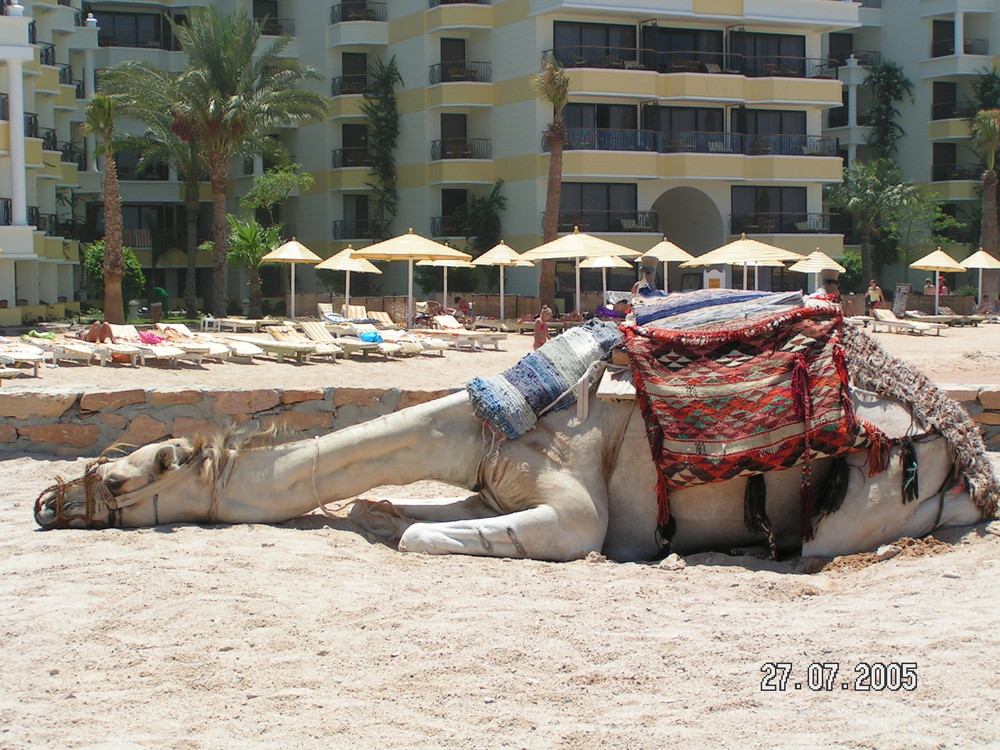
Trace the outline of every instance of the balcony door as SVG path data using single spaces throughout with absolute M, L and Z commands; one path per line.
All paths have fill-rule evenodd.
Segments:
M 441 227 L 436 236 L 458 236 L 464 234 L 464 230 L 459 225 L 455 217 L 458 210 L 465 205 L 468 199 L 468 191 L 464 189 L 446 188 L 441 190 Z
M 366 53 L 344 52 L 342 57 L 343 84 L 341 89 L 343 93 L 353 94 L 364 93 L 367 85 L 368 65 Z
M 368 129 L 366 124 L 342 124 L 342 132 L 343 152 L 344 156 L 343 161 L 344 166 L 367 166 L 370 162 L 368 155 Z
M 471 158 L 471 145 L 468 138 L 467 127 L 467 116 L 463 114 L 441 114 L 440 118 L 442 153 L 443 158 Z
M 941 20 L 934 20 L 932 23 L 932 42 L 931 57 L 939 57 L 953 55 L 955 54 L 955 25 L 953 21 Z

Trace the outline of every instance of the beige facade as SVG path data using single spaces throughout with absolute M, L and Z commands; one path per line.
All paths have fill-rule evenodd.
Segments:
M 467 195 L 485 195 L 498 177 L 504 179 L 503 233 L 507 243 L 523 251 L 541 242 L 548 158 L 541 136 L 552 114 L 529 86 L 544 54 L 554 54 L 571 76 L 560 229 L 578 227 L 642 251 L 666 236 L 698 255 L 744 232 L 792 249 L 840 254 L 843 238 L 833 232 L 822 204 L 822 187 L 841 178 L 839 144 L 823 131 L 827 111 L 841 105 L 843 85 L 826 53 L 830 32 L 861 32 L 858 4 L 833 0 L 680 0 L 636 1 L 484 0 L 341 0 L 327 4 L 306 0 L 226 0 L 214 3 L 223 13 L 241 8 L 268 19 L 268 33 L 293 35 L 287 53 L 318 70 L 331 103 L 328 120 L 278 134 L 293 155 L 316 180 L 314 188 L 282 205 L 281 218 L 295 236 L 323 256 L 369 243 L 379 229 L 371 223 L 366 121 L 359 109 L 372 60 L 396 58 L 404 83 L 397 91 L 401 129 L 397 154 L 400 203 L 390 234 L 414 230 L 462 246 L 451 216 Z M 84 104 L 93 91 L 95 72 L 127 59 L 143 59 L 174 70 L 183 64 L 160 13 L 181 15 L 192 2 L 91 2 L 98 28 L 62 0 L 24 0 L 24 17 L 0 16 L 0 53 L 8 73 L 0 76 L 0 89 L 13 99 L 12 75 L 21 79 L 23 105 L 66 149 L 47 150 L 42 138 L 16 138 L 8 122 L 0 122 L 0 200 L 11 199 L 12 217 L 0 230 L 0 299 L 7 299 L 10 317 L 78 293 L 77 240 L 59 238 L 72 210 L 92 232 L 101 190 L 93 146 L 79 131 Z M 175 229 L 181 187 L 170 169 L 153 175 L 126 174 L 122 184 L 128 242 L 147 266 L 157 257 L 152 279 L 179 298 L 183 279 L 183 252 L 154 246 Z M 246 191 L 265 166 L 260 158 L 232 165 L 234 199 Z M 516 268 L 508 274 L 508 290 L 535 294 L 537 271 Z M 388 264 L 381 289 L 392 293 L 403 283 L 403 269 Z M 701 279 L 672 268 L 670 286 L 701 284 Z M 312 272 L 303 268 L 298 277 L 304 292 L 322 289 Z M 229 296 L 241 297 L 241 279 L 234 273 Z M 198 281 L 208 287 L 210 274 L 206 257 Z M 23 199 L 16 190 L 19 173 L 26 175 Z M 72 190 L 73 206 L 56 199 Z M 33 23 L 36 42 L 28 42 L 28 26 Z M 36 214 L 55 219 L 32 223 Z

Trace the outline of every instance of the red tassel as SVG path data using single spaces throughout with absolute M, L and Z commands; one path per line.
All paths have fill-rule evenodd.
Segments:
M 860 421 L 867 435 L 870 444 L 869 451 L 869 478 L 885 471 L 888 467 L 892 443 L 881 430 L 867 420 L 861 419 Z
M 809 374 L 804 355 L 799 354 L 793 369 L 791 384 L 792 397 L 798 418 L 806 424 L 806 431 L 812 415 L 812 407 L 810 391 Z
M 811 523 L 811 518 L 813 514 L 811 471 L 811 464 L 807 462 L 802 465 L 802 480 L 800 490 L 800 520 L 799 530 L 800 536 L 803 541 L 809 541 L 813 539 L 814 535 L 814 531 Z
M 657 525 L 662 528 L 666 527 L 670 519 L 669 496 L 669 488 L 665 476 L 657 469 L 657 483 L 656 487 L 657 499 Z

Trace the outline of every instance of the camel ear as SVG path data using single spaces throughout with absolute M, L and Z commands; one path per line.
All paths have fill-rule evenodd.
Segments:
M 156 466 L 159 473 L 164 473 L 178 468 L 179 462 L 178 450 L 176 446 L 168 443 L 159 448 L 156 455 Z

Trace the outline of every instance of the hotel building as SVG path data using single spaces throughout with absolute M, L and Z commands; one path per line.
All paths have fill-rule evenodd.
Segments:
M 514 248 L 525 251 L 541 242 L 548 159 L 542 135 L 553 114 L 530 86 L 544 55 L 553 54 L 571 77 L 559 229 L 587 231 L 641 251 L 665 236 L 696 256 L 744 233 L 790 249 L 841 254 L 844 239 L 834 231 L 822 200 L 823 186 L 841 179 L 842 151 L 856 153 L 862 126 L 840 127 L 827 119 L 840 109 L 864 108 L 856 81 L 864 70 L 833 54 L 879 36 L 863 19 L 871 9 L 839 0 L 465 0 L 343 0 L 328 5 L 312 0 L 220 0 L 214 4 L 222 13 L 243 9 L 266 21 L 264 33 L 292 35 L 284 53 L 318 70 L 331 105 L 326 121 L 276 133 L 316 184 L 289 199 L 279 209 L 287 230 L 321 256 L 367 244 L 386 228 L 372 225 L 367 121 L 360 109 L 371 61 L 395 58 L 404 82 L 397 89 L 401 131 L 396 152 L 400 206 L 388 233 L 414 231 L 462 246 L 453 216 L 469 195 L 486 195 L 498 178 L 504 179 L 503 237 Z M 0 16 L 0 52 L 8 74 L 0 76 L 0 301 L 0 324 L 8 325 L 72 309 L 80 290 L 79 243 L 100 236 L 101 175 L 94 142 L 79 127 L 99 70 L 138 58 L 178 72 L 184 64 L 165 16 L 182 17 L 192 1 L 24 0 Z M 183 291 L 185 256 L 179 248 L 184 219 L 180 185 L 169 166 L 136 173 L 134 154 L 118 155 L 126 237 L 153 281 L 179 298 Z M 233 205 L 268 165 L 258 158 L 232 164 Z M 537 293 L 537 270 L 515 268 L 507 275 L 512 293 Z M 705 285 L 703 273 L 671 266 L 670 287 Z M 395 293 L 405 284 L 402 264 L 389 264 L 381 289 Z M 210 258 L 199 258 L 199 297 L 210 297 Z M 298 286 L 304 291 L 323 290 L 312 272 L 301 268 Z M 210 207 L 205 183 L 199 232 L 207 239 Z M 241 275 L 231 272 L 230 298 L 243 297 Z M 921 0 L 921 6 L 963 6 L 968 0 Z M 962 23 L 976 36 L 980 14 L 965 12 Z M 935 143 L 949 144 L 949 125 L 936 123 Z M 942 83 L 960 74 L 941 70 Z M 928 153 L 914 153 L 915 162 L 927 162 Z

